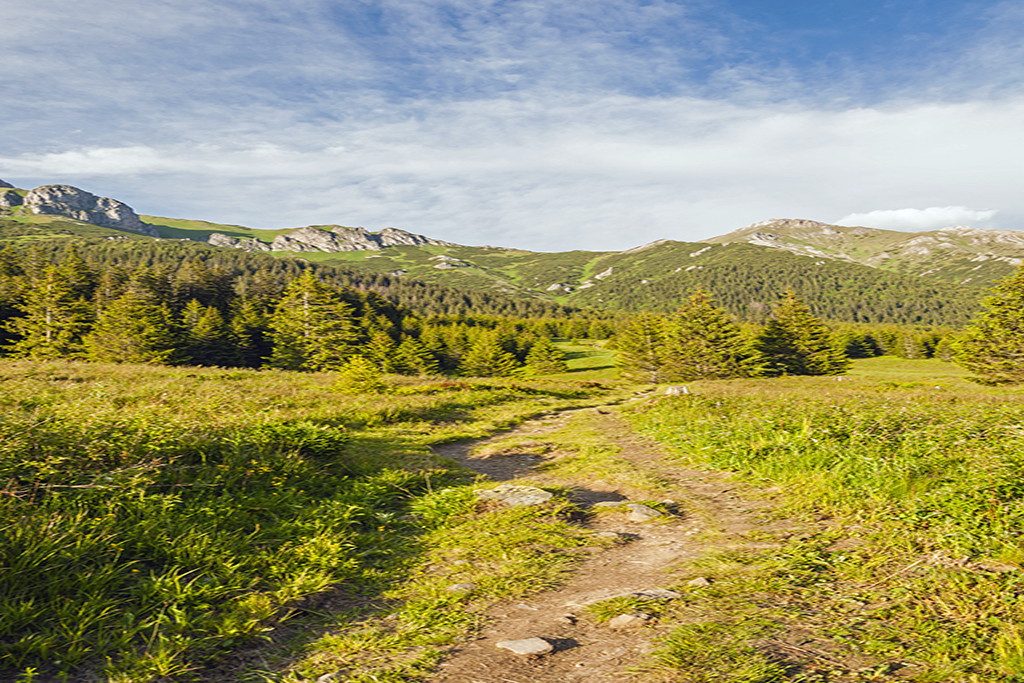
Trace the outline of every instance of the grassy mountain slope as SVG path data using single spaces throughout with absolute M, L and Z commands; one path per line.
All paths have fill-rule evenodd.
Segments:
M 910 233 L 861 227 L 840 226 L 804 220 L 776 219 L 760 222 L 724 235 L 703 241 L 714 244 L 745 243 L 788 251 L 799 254 L 848 261 L 891 272 L 920 276 L 948 282 L 986 285 L 1005 277 L 1021 264 L 1024 253 L 1024 231 L 980 230 L 959 226 L 934 231 Z

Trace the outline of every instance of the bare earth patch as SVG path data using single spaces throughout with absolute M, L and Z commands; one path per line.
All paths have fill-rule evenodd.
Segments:
M 765 515 L 772 503 L 721 473 L 685 469 L 674 465 L 655 444 L 634 434 L 616 413 L 607 409 L 572 411 L 527 423 L 516 429 L 483 442 L 450 444 L 437 448 L 438 454 L 450 458 L 492 480 L 571 488 L 573 500 L 592 512 L 583 523 L 596 531 L 616 535 L 621 542 L 610 547 L 595 547 L 570 580 L 558 589 L 540 593 L 525 601 L 512 601 L 494 606 L 486 614 L 490 624 L 468 641 L 455 645 L 437 673 L 429 679 L 434 683 L 549 683 L 622 681 L 631 679 L 630 669 L 640 664 L 666 630 L 654 618 L 618 628 L 599 623 L 587 606 L 615 597 L 667 588 L 679 592 L 702 590 L 702 576 L 685 566 L 690 560 L 728 549 L 757 549 L 769 545 L 749 538 L 805 531 L 787 522 L 772 521 Z M 656 491 L 624 485 L 593 471 L 575 476 L 555 476 L 543 467 L 571 455 L 547 448 L 544 436 L 566 427 L 573 420 L 583 420 L 607 437 L 608 444 L 622 449 L 618 457 L 662 482 Z M 632 522 L 622 508 L 600 506 L 601 502 L 638 500 L 660 502 L 670 513 L 651 522 Z M 554 645 L 553 653 L 521 656 L 497 647 L 498 642 L 540 637 Z M 511 438 L 522 437 L 519 448 L 488 449 L 486 444 Z M 714 617 L 694 612 L 694 620 Z

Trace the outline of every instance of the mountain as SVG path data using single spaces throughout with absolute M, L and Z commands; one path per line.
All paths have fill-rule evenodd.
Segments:
M 742 243 L 783 250 L 806 256 L 832 259 L 856 263 L 883 270 L 962 284 L 974 283 L 986 285 L 1007 276 L 1024 262 L 1024 231 L 984 230 L 958 226 L 933 231 L 909 233 L 863 227 L 849 227 L 796 219 L 772 219 L 753 224 L 722 236 L 701 241 L 712 244 L 731 244 Z
M 673 310 L 694 288 L 709 291 L 729 310 L 744 319 L 762 320 L 785 291 L 791 290 L 808 302 L 818 316 L 839 321 L 935 325 L 961 324 L 975 315 L 984 286 L 1011 273 L 1024 257 L 1024 234 L 1010 231 L 989 231 L 958 227 L 923 234 L 831 225 L 809 220 L 770 220 L 700 242 L 659 241 L 621 252 L 578 251 L 543 253 L 497 247 L 459 245 L 392 228 L 371 232 L 359 227 L 321 225 L 279 230 L 259 230 L 241 226 L 134 214 L 128 206 L 66 186 L 45 186 L 34 190 L 0 189 L 0 215 L 20 223 L 39 226 L 30 236 L 8 225 L 0 237 L 9 240 L 75 235 L 112 239 L 142 239 L 155 233 L 165 240 L 182 240 L 221 250 L 251 252 L 333 266 L 372 277 L 422 283 L 568 306 L 628 312 L 644 309 L 665 312 Z M 100 208 L 115 204 L 127 218 L 122 228 Z M 60 218 L 60 230 L 43 229 L 40 220 Z M 68 196 L 82 198 L 76 202 L 58 200 Z M 27 202 L 30 195 L 49 199 Z
M 13 216 L 24 215 L 64 217 L 99 226 L 156 237 L 160 234 L 154 227 L 142 221 L 132 208 L 120 201 L 95 195 L 70 185 L 44 185 L 29 191 L 20 190 L 0 180 L 0 207 Z

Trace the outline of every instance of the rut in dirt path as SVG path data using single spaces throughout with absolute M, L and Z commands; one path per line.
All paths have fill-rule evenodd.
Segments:
M 502 603 L 485 612 L 490 624 L 470 639 L 453 647 L 437 674 L 429 679 L 432 683 L 597 683 L 629 680 L 629 668 L 639 665 L 665 631 L 655 623 L 641 627 L 614 629 L 598 624 L 585 610 L 588 605 L 614 597 L 658 589 L 701 590 L 686 584 L 699 576 L 686 571 L 686 561 L 734 547 L 766 547 L 743 538 L 751 530 L 777 531 L 786 524 L 765 522 L 768 503 L 737 493 L 738 484 L 723 474 L 675 467 L 657 445 L 635 434 L 616 412 L 602 408 L 566 412 L 529 422 L 516 429 L 480 442 L 447 444 L 436 451 L 492 480 L 541 485 L 570 486 L 574 502 L 585 508 L 601 501 L 663 500 L 677 513 L 663 520 L 641 523 L 628 521 L 625 514 L 592 515 L 586 526 L 600 532 L 612 532 L 630 541 L 610 548 L 594 548 L 569 581 L 557 589 L 539 593 L 527 600 Z M 656 492 L 634 488 L 606 480 L 600 472 L 591 472 L 582 478 L 555 477 L 539 465 L 572 455 L 556 450 L 542 456 L 500 452 L 485 458 L 472 456 L 473 447 L 513 436 L 539 438 L 566 427 L 574 421 L 584 421 L 620 450 L 619 457 L 659 478 L 665 485 Z M 554 652 L 538 657 L 519 656 L 496 647 L 497 642 L 539 637 L 554 645 Z

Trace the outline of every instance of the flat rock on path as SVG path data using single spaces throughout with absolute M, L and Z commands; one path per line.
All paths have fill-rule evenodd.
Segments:
M 664 589 L 701 590 L 693 575 L 680 574 L 678 563 L 746 543 L 738 536 L 754 528 L 765 528 L 757 513 L 763 505 L 734 494 L 736 485 L 720 474 L 690 470 L 673 465 L 655 443 L 635 435 L 618 415 L 603 411 L 586 410 L 569 412 L 530 422 L 494 438 L 541 435 L 562 428 L 567 421 L 587 416 L 621 451 L 620 457 L 651 470 L 670 483 L 670 489 L 657 495 L 688 503 L 689 514 L 650 521 L 630 521 L 625 507 L 631 497 L 651 498 L 651 492 L 621 490 L 602 481 L 570 481 L 533 470 L 540 460 L 534 456 L 472 457 L 469 450 L 479 443 L 445 444 L 436 451 L 492 479 L 526 485 L 568 485 L 574 487 L 576 501 L 586 505 L 605 500 L 619 500 L 623 514 L 597 514 L 589 526 L 596 531 L 634 539 L 628 543 L 594 551 L 565 585 L 524 600 L 497 604 L 485 613 L 490 622 L 471 640 L 453 646 L 431 683 L 604 683 L 628 681 L 627 669 L 640 663 L 662 634 L 655 620 L 638 616 L 618 629 L 599 624 L 584 611 L 588 605 L 615 597 L 643 593 L 668 599 L 673 595 Z M 551 652 L 526 657 L 500 648 L 499 643 L 537 639 L 551 646 Z M 706 531 L 714 532 L 712 542 L 698 535 Z

